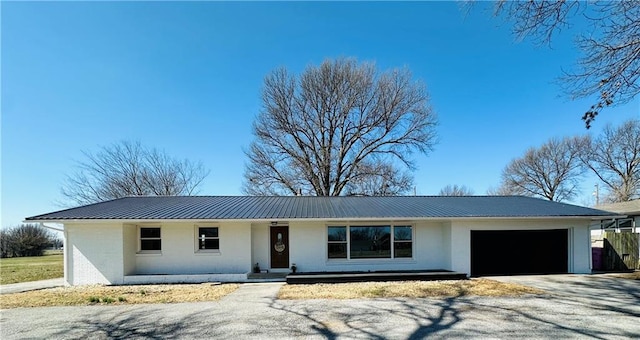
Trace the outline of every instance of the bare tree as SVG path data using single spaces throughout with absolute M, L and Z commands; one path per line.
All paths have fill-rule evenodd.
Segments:
M 474 195 L 474 191 L 470 188 L 464 185 L 451 185 L 449 184 L 444 187 L 439 191 L 439 195 L 442 196 L 469 196 Z
M 580 158 L 586 143 L 586 139 L 582 137 L 551 139 L 539 148 L 530 148 L 522 158 L 513 159 L 502 172 L 502 184 L 507 190 L 521 195 L 542 197 L 554 201 L 560 201 L 573 198 L 578 193 L 579 179 L 584 172 Z
M 585 165 L 592 170 L 605 185 L 608 190 L 608 201 L 613 202 L 629 201 L 640 196 L 640 120 L 632 119 L 615 128 L 610 125 L 606 126 L 598 137 L 589 140 L 588 148 L 582 153 L 581 158 Z
M 201 163 L 193 163 L 187 160 L 180 160 L 173 158 L 158 150 L 144 147 L 138 142 L 123 141 L 101 148 L 97 153 L 83 152 L 87 160 L 77 163 L 78 171 L 74 174 L 67 177 L 65 183 L 61 189 L 62 195 L 73 204 L 88 204 L 128 196 L 157 195 L 171 196 L 178 195 L 193 195 L 208 173 L 203 167 Z
M 512 188 L 508 186 L 503 182 L 502 182 L 496 187 L 491 187 L 487 189 L 486 194 L 486 195 L 493 196 L 503 196 L 520 195 L 520 193 Z
M 281 67 L 266 77 L 262 94 L 263 106 L 253 126 L 254 140 L 246 153 L 249 159 L 245 173 L 244 192 L 252 195 L 279 194 L 302 194 L 325 196 L 335 196 L 348 193 L 398 194 L 410 190 L 412 181 L 404 171 L 415 169 L 410 156 L 416 151 L 425 154 L 436 144 L 436 117 L 429 104 L 429 99 L 424 84 L 413 80 L 408 69 L 395 69 L 381 73 L 370 63 L 359 63 L 353 59 L 325 60 L 320 66 L 309 66 L 298 78 Z M 381 187 L 376 188 L 363 188 L 370 185 Z
M 4 230 L 0 230 L 0 257 L 14 257 L 37 256 L 42 256 L 46 248 L 52 245 L 55 240 L 55 238 L 50 231 L 36 224 L 24 224 Z
M 404 172 L 388 163 L 380 162 L 374 163 L 362 162 L 359 166 L 358 170 L 351 180 L 345 187 L 345 191 L 347 195 L 378 196 L 394 196 L 403 194 L 411 190 L 413 181 L 412 175 L 406 171 Z
M 595 102 L 586 112 L 582 118 L 588 128 L 602 109 L 608 106 L 627 103 L 640 92 L 640 1 L 509 1 L 503 0 L 497 2 L 496 15 L 503 15 L 514 23 L 513 32 L 521 38 L 529 36 L 541 43 L 550 43 L 554 34 L 569 27 L 576 20 L 586 20 L 591 30 L 577 36 L 577 46 L 582 52 L 574 71 L 566 72 L 560 79 L 564 92 L 573 99 L 593 96 Z

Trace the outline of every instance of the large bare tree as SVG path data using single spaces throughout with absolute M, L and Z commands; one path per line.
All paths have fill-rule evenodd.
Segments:
M 394 196 L 404 194 L 412 189 L 413 179 L 412 175 L 408 172 L 398 168 L 389 163 L 381 162 L 370 163 L 362 161 L 357 172 L 345 187 L 344 192 L 348 195 L 377 196 Z
M 556 1 L 509 1 L 503 0 L 497 2 L 496 15 L 502 15 L 514 23 L 513 32 L 520 37 L 531 37 L 540 43 L 550 43 L 554 35 L 560 31 L 569 28 L 579 20 L 584 20 L 583 25 L 589 29 L 576 36 L 576 44 L 582 54 L 574 69 L 566 72 L 560 79 L 565 93 L 573 99 L 591 97 L 595 102 L 586 112 L 583 117 L 588 129 L 602 109 L 608 106 L 627 103 L 635 97 L 640 91 L 640 1 L 586 1 L 578 0 Z
M 640 197 L 640 119 L 631 119 L 616 127 L 607 124 L 599 136 L 589 140 L 588 147 L 581 157 L 584 162 L 606 186 L 608 193 L 607 200 L 611 202 L 621 202 Z
M 580 155 L 583 151 L 587 142 L 584 137 L 574 137 L 561 139 L 553 138 L 538 148 L 531 148 L 527 150 L 523 157 L 512 160 L 503 170 L 501 187 L 503 191 L 522 195 L 542 197 L 554 201 L 560 201 L 573 198 L 579 192 L 579 179 L 584 172 L 580 159 Z
M 464 185 L 459 185 L 455 184 L 453 185 L 449 184 L 444 187 L 439 191 L 439 195 L 442 196 L 469 196 L 474 195 L 474 191 L 470 188 Z
M 486 192 L 486 195 L 491 196 L 503 196 L 520 195 L 520 192 L 515 190 L 512 188 L 508 186 L 503 182 L 499 182 L 501 183 L 498 186 L 494 187 L 489 187 Z
M 380 73 L 372 63 L 359 63 L 354 59 L 325 60 L 320 66 L 309 66 L 298 77 L 283 68 L 277 69 L 266 77 L 262 94 L 262 108 L 253 125 L 254 140 L 246 152 L 249 160 L 245 173 L 244 192 L 253 195 L 266 195 L 299 194 L 325 196 L 335 196 L 343 194 L 400 194 L 410 189 L 412 181 L 405 172 L 414 168 L 412 153 L 416 151 L 425 155 L 436 143 L 436 116 L 432 110 L 424 83 L 413 80 L 408 69 L 394 69 Z
M 161 196 L 194 195 L 204 179 L 208 174 L 201 163 L 194 163 L 188 160 L 181 160 L 171 157 L 157 149 L 144 147 L 138 142 L 123 141 L 101 148 L 97 153 L 84 152 L 85 160 L 78 162 L 76 172 L 68 176 L 61 190 L 62 195 L 70 204 L 88 204 L 128 196 L 156 195 Z

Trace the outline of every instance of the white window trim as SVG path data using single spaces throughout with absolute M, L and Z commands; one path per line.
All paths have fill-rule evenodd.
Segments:
M 194 225 L 194 253 L 204 255 L 217 255 L 221 254 L 220 247 L 220 227 L 217 225 Z M 200 249 L 200 243 L 199 228 L 218 228 L 218 238 L 210 237 L 208 239 L 219 239 L 219 249 Z
M 160 225 L 137 225 L 137 254 L 140 255 L 161 255 L 162 253 L 162 229 Z M 143 238 L 141 236 L 141 229 L 143 228 L 156 228 L 160 229 L 160 237 L 158 238 L 144 238 L 145 240 L 158 239 L 161 241 L 161 249 L 159 250 L 142 250 L 142 242 Z
M 325 226 L 326 240 L 326 250 L 327 252 L 325 257 L 330 261 L 345 261 L 349 259 L 349 245 L 350 241 L 349 237 L 349 226 L 347 225 L 328 224 Z M 343 258 L 330 258 L 327 256 L 329 256 L 328 252 L 329 244 L 345 244 L 347 257 Z M 345 239 L 344 241 L 329 241 L 328 236 L 328 228 L 330 227 L 344 227 L 346 232 Z
M 391 236 L 392 248 L 392 255 L 391 259 L 398 260 L 413 260 L 415 252 L 414 242 L 415 238 L 415 226 L 412 224 L 392 224 Z M 411 257 L 395 257 L 395 244 L 396 242 L 395 238 L 395 227 L 411 227 L 411 240 L 398 240 L 397 242 L 411 242 Z
M 347 223 L 339 224 L 337 223 L 325 224 L 325 258 L 328 263 L 351 263 L 372 264 L 386 262 L 391 262 L 395 263 L 400 262 L 406 262 L 410 263 L 415 262 L 415 258 L 416 250 L 415 246 L 416 228 L 414 223 L 378 223 L 373 222 L 369 223 Z M 351 240 L 351 227 L 378 227 L 390 226 L 391 257 L 383 258 L 360 258 L 352 259 L 350 250 Z M 341 243 L 345 241 L 328 241 L 328 227 L 346 227 L 346 238 L 347 258 L 329 258 L 328 249 L 329 243 Z M 402 227 L 411 227 L 412 236 L 411 237 L 412 257 L 395 257 L 395 226 Z M 400 240 L 397 242 L 410 242 L 407 240 Z

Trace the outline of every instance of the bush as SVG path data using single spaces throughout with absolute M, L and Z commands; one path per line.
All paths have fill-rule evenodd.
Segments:
M 50 231 L 36 224 L 24 224 L 22 225 L 0 231 L 0 255 L 2 258 L 11 257 L 42 256 L 45 249 L 57 240 Z

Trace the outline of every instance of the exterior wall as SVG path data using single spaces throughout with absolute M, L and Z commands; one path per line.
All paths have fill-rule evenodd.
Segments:
M 591 255 L 591 246 L 589 225 L 589 221 L 586 221 L 581 224 L 577 223 L 573 225 L 569 235 L 570 237 L 569 241 L 570 245 L 569 268 L 573 273 L 591 273 L 592 266 Z
M 125 224 L 123 227 L 123 271 L 124 275 L 130 275 L 135 274 L 136 268 L 136 262 L 137 240 L 137 228 L 135 225 Z
M 196 282 L 204 278 L 237 281 L 252 270 L 252 265 L 258 262 L 263 269 L 270 269 L 269 224 L 244 222 L 200 223 L 171 223 L 147 224 L 142 226 L 161 226 L 162 252 L 153 254 L 139 252 L 138 225 L 99 222 L 85 224 L 73 223 L 65 225 L 65 279 L 69 285 L 94 284 L 118 284 L 152 282 Z M 477 221 L 455 220 L 450 222 L 404 221 L 397 223 L 386 221 L 359 223 L 312 221 L 289 221 L 290 264 L 295 264 L 300 272 L 333 271 L 356 271 L 442 269 L 470 273 L 470 230 L 481 230 L 569 229 L 569 271 L 576 273 L 590 273 L 590 243 L 589 220 L 511 220 Z M 393 259 L 327 259 L 327 225 L 385 225 L 389 224 L 404 225 L 413 225 L 413 258 Z M 219 227 L 220 252 L 198 252 L 196 240 L 196 225 Z
M 245 274 L 251 271 L 251 226 L 249 222 L 236 223 L 165 223 L 145 226 L 161 226 L 162 251 L 156 254 L 142 253 L 135 253 L 135 275 L 173 275 L 225 273 L 230 274 Z M 219 227 L 220 252 L 198 252 L 196 242 L 196 225 Z M 134 226 L 135 230 L 135 242 L 137 251 L 137 230 L 138 226 Z
M 442 254 L 444 263 L 442 268 L 444 269 L 451 270 L 452 266 L 452 256 L 451 258 L 452 250 L 452 228 L 450 222 L 443 222 L 442 225 L 442 240 L 443 250 Z
M 350 223 L 340 222 L 336 223 L 318 222 L 290 222 L 289 226 L 290 248 L 290 263 L 295 263 L 299 271 L 305 272 L 328 271 L 407 270 L 432 269 L 448 269 L 448 255 L 444 253 L 447 245 L 443 243 L 443 234 L 446 230 L 442 223 L 424 222 L 413 223 L 404 221 L 396 225 L 410 224 L 414 226 L 413 253 L 413 258 L 399 259 L 355 259 L 351 260 L 335 259 L 329 260 L 327 254 L 327 225 L 355 225 L 359 224 L 366 225 L 376 225 L 395 224 L 387 221 L 365 223 Z M 268 242 L 268 236 L 264 242 Z
M 270 256 L 269 231 L 269 227 L 270 227 L 268 223 L 256 223 L 251 225 L 251 242 L 252 256 L 251 260 L 252 266 L 258 262 L 261 269 L 270 269 Z
M 132 275 L 124 277 L 124 284 L 161 284 L 184 283 L 220 282 L 240 282 L 248 280 L 245 273 L 241 274 L 186 274 L 164 275 Z
M 67 236 L 65 247 L 67 254 L 66 265 L 66 282 L 71 285 L 96 284 L 122 284 L 123 280 L 123 231 L 122 224 L 92 224 L 88 225 L 72 224 L 64 224 Z
M 511 221 L 507 220 L 496 220 L 492 221 L 452 221 L 451 234 L 451 270 L 470 274 L 471 267 L 470 262 L 470 230 L 524 230 L 547 229 L 569 229 L 569 252 L 568 257 L 569 261 L 568 266 L 569 272 L 576 273 L 590 273 L 591 269 L 590 258 L 590 241 L 589 220 L 533 220 L 527 221 L 515 220 Z

